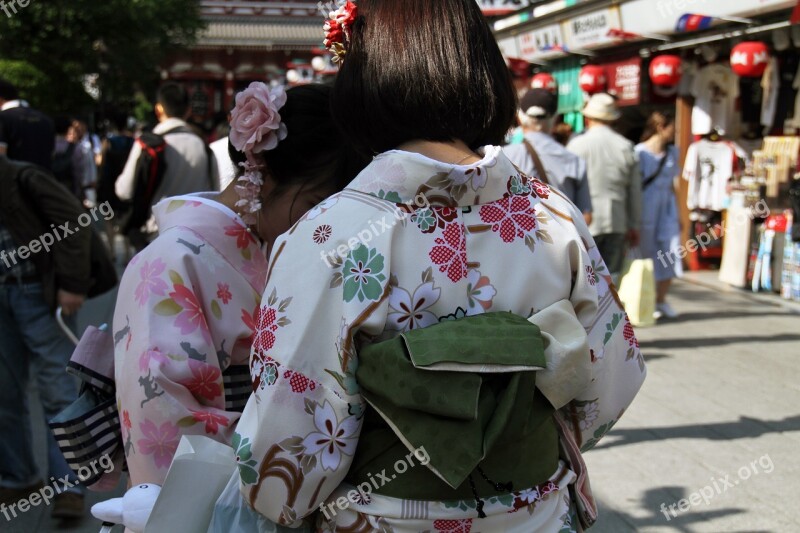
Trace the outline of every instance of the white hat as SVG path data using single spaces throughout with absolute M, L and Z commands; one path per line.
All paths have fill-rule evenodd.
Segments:
M 583 115 L 588 118 L 608 122 L 612 122 L 620 118 L 621 114 L 617 106 L 616 101 L 611 95 L 604 93 L 599 93 L 592 96 L 591 97 L 583 110 Z

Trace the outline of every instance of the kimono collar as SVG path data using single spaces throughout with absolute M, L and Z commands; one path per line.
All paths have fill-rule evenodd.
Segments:
M 242 274 L 259 294 L 266 284 L 267 259 L 256 238 L 247 231 L 247 226 L 241 218 L 231 210 L 215 200 L 218 193 L 200 193 L 164 199 L 152 208 L 161 236 L 173 227 L 183 227 L 195 233 L 199 238 L 197 243 L 184 243 L 179 239 L 178 245 L 182 245 L 182 251 L 200 256 L 202 252 L 200 245 L 206 243 L 218 251 L 221 256 L 236 270 Z
M 508 193 L 508 184 L 511 177 L 519 176 L 519 172 L 498 146 L 486 146 L 477 151 L 484 157 L 481 161 L 468 165 L 456 165 L 440 162 L 417 153 L 395 150 L 378 155 L 346 188 L 368 194 L 396 203 L 409 203 L 424 194 L 430 204 L 454 207 L 459 206 L 463 207 L 488 203 L 501 199 Z

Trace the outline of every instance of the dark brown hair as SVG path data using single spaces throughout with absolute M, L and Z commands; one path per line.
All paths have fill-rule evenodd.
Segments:
M 359 0 L 358 17 L 353 25 L 352 40 L 335 83 L 332 100 L 334 118 L 358 150 L 370 154 L 382 153 L 411 140 L 446 141 L 461 140 L 473 149 L 489 144 L 502 144 L 507 131 L 515 124 L 517 101 L 510 74 L 492 33 L 476 2 L 472 0 Z
M 323 85 L 305 85 L 288 89 L 286 104 L 280 109 L 281 121 L 287 126 L 288 136 L 279 142 L 275 149 L 261 152 L 270 175 L 276 186 L 270 195 L 272 199 L 281 196 L 286 189 L 296 185 L 302 185 L 301 189 L 319 186 L 329 186 L 334 193 L 342 190 L 367 164 L 368 160 L 357 153 L 344 141 L 331 116 L 330 109 L 331 87 Z M 239 164 L 247 160 L 245 155 L 234 148 L 229 142 L 228 151 L 240 177 L 243 171 Z
M 641 142 L 644 142 L 650 139 L 653 135 L 657 134 L 659 128 L 666 128 L 675 122 L 675 118 L 673 113 L 669 111 L 662 112 L 660 111 L 654 111 L 649 117 L 646 124 L 641 138 Z

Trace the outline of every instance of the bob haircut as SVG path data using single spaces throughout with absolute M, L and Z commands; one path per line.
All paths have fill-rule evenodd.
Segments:
M 359 151 L 371 155 L 384 152 L 412 140 L 445 141 L 461 140 L 474 150 L 484 145 L 501 145 L 508 131 L 516 124 L 517 98 L 509 71 L 476 0 L 359 0 L 358 16 L 353 25 L 351 42 L 336 80 L 331 102 L 334 119 Z

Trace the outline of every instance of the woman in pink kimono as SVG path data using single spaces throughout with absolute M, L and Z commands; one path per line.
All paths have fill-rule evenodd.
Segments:
M 506 65 L 476 2 L 465 0 L 359 0 L 330 14 L 326 44 L 341 65 L 332 97 L 333 113 L 347 137 L 361 152 L 380 155 L 346 188 L 306 215 L 275 243 L 251 356 L 254 390 L 235 431 L 242 493 L 255 509 L 277 523 L 296 527 L 305 516 L 315 520 L 318 531 L 355 532 L 521 533 L 577 531 L 592 524 L 596 514 L 580 452 L 592 448 L 624 413 L 644 380 L 645 367 L 638 343 L 580 211 L 558 191 L 520 174 L 498 146 L 515 121 L 516 99 Z
M 361 158 L 343 147 L 330 117 L 330 88 L 321 86 L 270 89 L 264 83 L 255 83 L 236 97 L 237 107 L 232 111 L 231 157 L 245 169 L 242 176 L 221 193 L 203 193 L 165 199 L 152 209 L 159 226 L 159 237 L 133 259 L 122 277 L 114 319 L 114 332 L 117 392 L 125 455 L 132 485 L 161 486 L 182 434 L 198 434 L 230 444 L 239 415 L 252 390 L 248 362 L 253 333 L 268 317 L 259 316 L 259 303 L 267 275 L 266 255 L 278 236 L 314 205 L 343 187 L 363 166 Z

